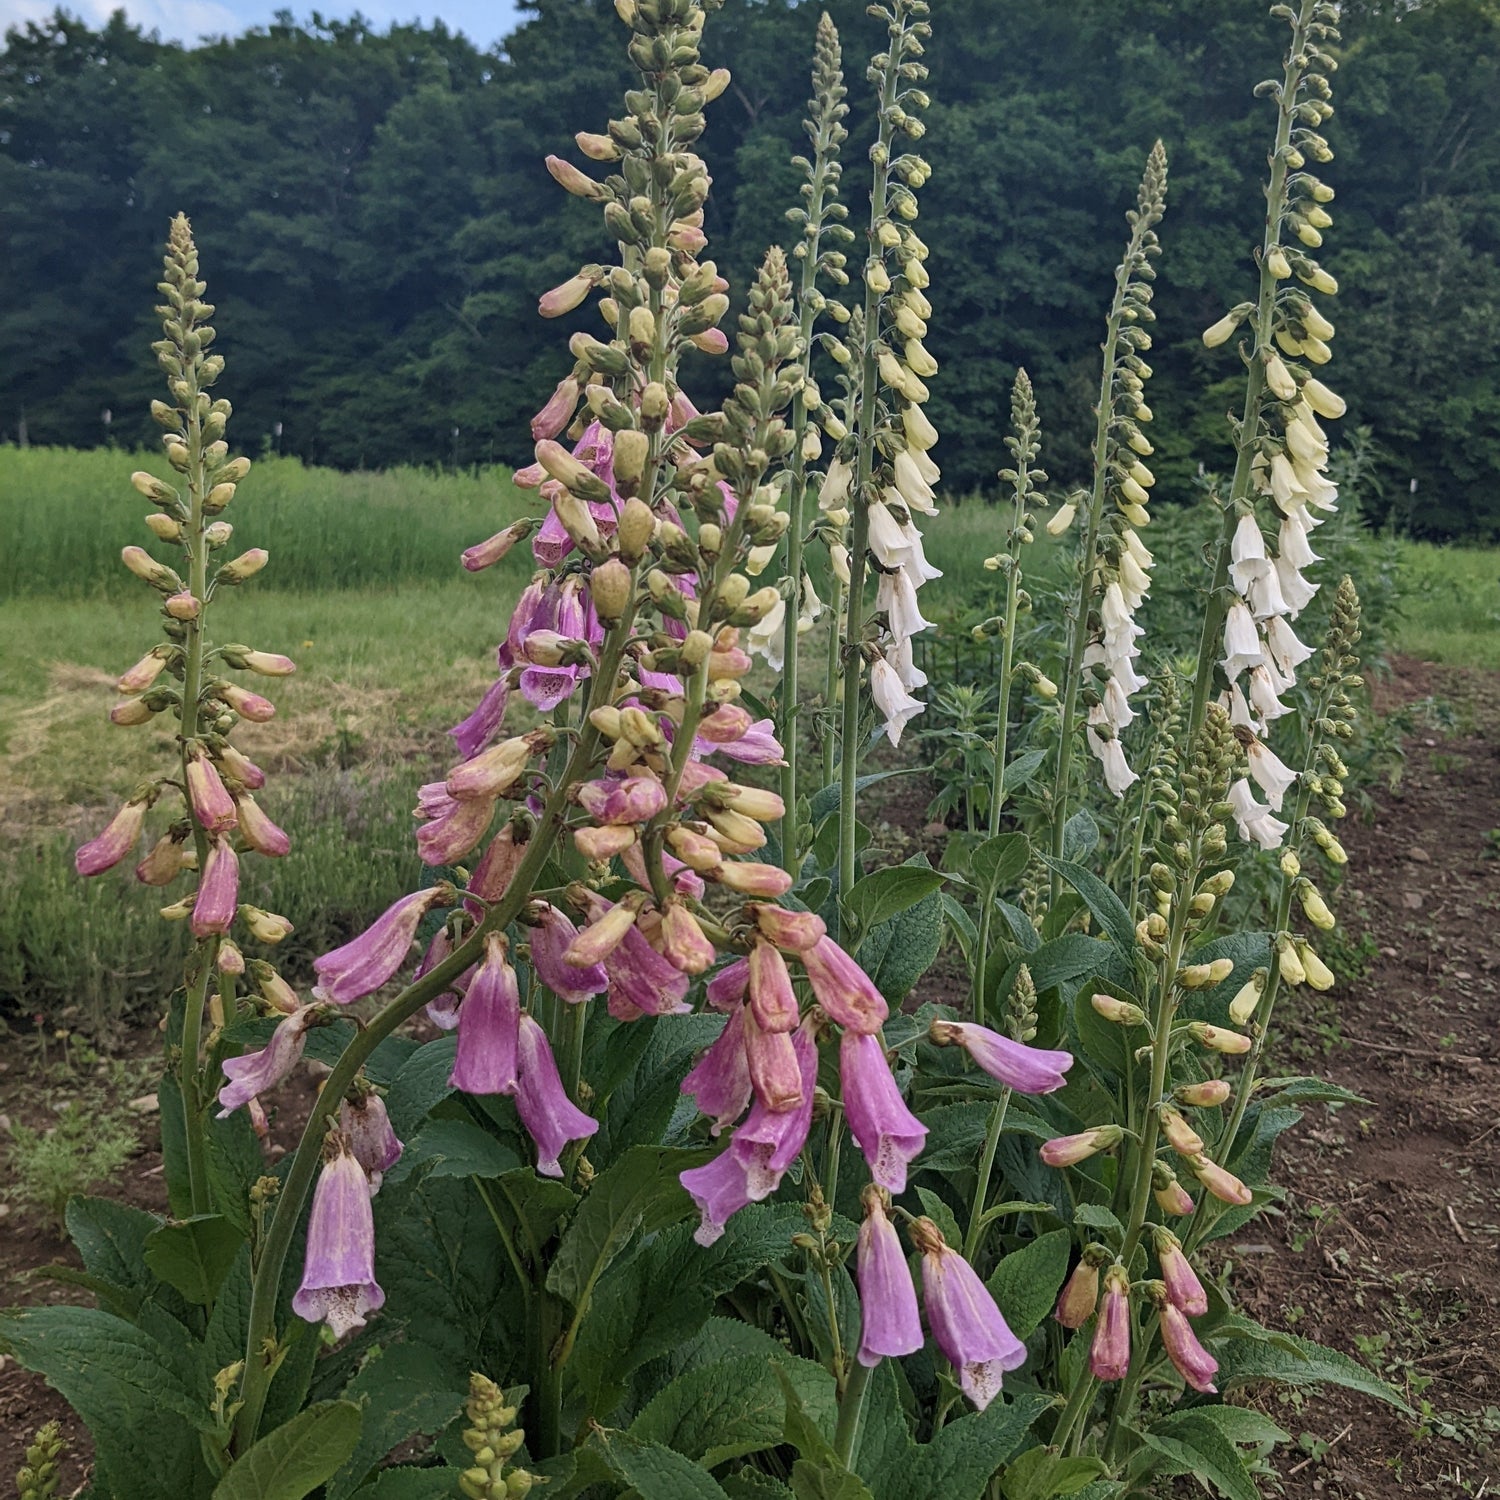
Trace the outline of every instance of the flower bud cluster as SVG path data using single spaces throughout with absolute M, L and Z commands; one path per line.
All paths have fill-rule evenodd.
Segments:
M 525 1390 L 521 1388 L 506 1392 L 479 1372 L 470 1375 L 470 1394 L 464 1410 L 470 1424 L 460 1436 L 473 1457 L 473 1466 L 463 1471 L 458 1481 L 460 1492 L 469 1500 L 519 1500 L 530 1493 L 539 1478 L 513 1461 L 524 1442 L 524 1430 L 515 1425 Z

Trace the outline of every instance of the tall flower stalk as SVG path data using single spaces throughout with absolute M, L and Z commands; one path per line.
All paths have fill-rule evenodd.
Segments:
M 165 919 L 188 921 L 194 940 L 188 959 L 180 1033 L 172 1038 L 175 1079 L 181 1100 L 187 1167 L 186 1200 L 193 1215 L 214 1211 L 206 1160 L 205 1019 L 216 1032 L 234 1017 L 241 978 L 253 983 L 272 1010 L 290 990 L 264 960 L 246 961 L 240 940 L 274 944 L 291 932 L 290 922 L 239 902 L 239 858 L 244 852 L 279 858 L 291 842 L 254 801 L 266 777 L 229 739 L 241 719 L 264 723 L 276 713 L 270 701 L 231 679 L 229 672 L 281 678 L 296 670 L 287 657 L 235 644 L 214 646 L 207 632 L 210 609 L 221 589 L 235 587 L 262 570 L 268 555 L 258 547 L 218 562 L 234 531 L 224 516 L 251 461 L 231 455 L 224 437 L 231 403 L 208 394 L 224 370 L 223 356 L 209 352 L 216 338 L 189 223 L 181 214 L 171 224 L 160 288 L 163 338 L 153 345 L 172 400 L 152 402 L 168 462 L 181 479 L 172 484 L 141 470 L 131 477 L 136 490 L 158 507 L 145 521 L 156 540 L 179 548 L 181 571 L 158 562 L 139 546 L 124 548 L 123 563 L 162 597 L 163 640 L 118 680 L 121 701 L 109 714 L 117 726 L 143 726 L 164 713 L 177 721 L 177 772 L 144 782 L 102 833 L 76 851 L 79 874 L 96 876 L 137 851 L 149 812 L 169 791 L 181 799 L 181 811 L 134 868 L 137 880 L 164 890 L 191 871 L 196 889 L 163 909 Z

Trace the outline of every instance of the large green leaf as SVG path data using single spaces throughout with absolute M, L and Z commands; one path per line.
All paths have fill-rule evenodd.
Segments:
M 1003 1257 L 987 1284 L 1008 1324 L 1019 1339 L 1025 1340 L 1039 1325 L 1053 1307 L 1068 1270 L 1072 1239 L 1071 1230 L 1059 1229 L 1041 1235 L 1018 1250 Z
M 842 793 L 841 783 L 831 782 L 814 793 L 809 803 L 809 820 L 815 828 L 841 807 Z M 855 789 L 858 793 L 873 785 L 896 777 L 923 773 L 928 767 L 904 767 L 894 770 L 872 773 L 856 778 Z
M 1243 1457 L 1233 1443 L 1210 1422 L 1190 1420 L 1191 1414 L 1186 1414 L 1170 1433 L 1157 1429 L 1140 1434 L 1140 1440 L 1159 1460 L 1156 1467 L 1167 1474 L 1192 1474 L 1226 1500 L 1260 1500 L 1260 1493 Z
M 658 1442 L 709 1467 L 780 1444 L 784 1423 L 785 1401 L 772 1364 L 754 1355 L 691 1368 L 660 1390 L 630 1425 L 629 1435 L 644 1442 Z
M 993 899 L 998 892 L 1010 889 L 1024 872 L 1031 858 L 1031 847 L 1024 833 L 1001 833 L 979 845 L 970 856 L 969 867 L 974 880 L 987 899 Z
M 779 1480 L 747 1465 L 734 1474 L 728 1476 L 720 1482 L 730 1500 L 795 1500 L 794 1492 Z
M 356 1492 L 355 1500 L 452 1500 L 457 1494 L 457 1476 L 460 1471 L 446 1467 L 424 1467 L 397 1466 L 382 1471 Z
M 106 1312 L 76 1307 L 42 1307 L 0 1314 L 0 1351 L 46 1379 L 81 1417 L 93 1438 L 98 1464 L 112 1500 L 190 1500 L 207 1494 L 207 1475 L 202 1462 L 200 1434 L 214 1430 L 208 1389 L 193 1389 L 183 1378 L 175 1362 L 151 1334 Z
M 1038 1446 L 1021 1453 L 1007 1465 L 1000 1485 L 1005 1500 L 1050 1500 L 1054 1497 L 1075 1495 L 1106 1470 L 1101 1460 L 1091 1457 L 1064 1458 L 1048 1448 Z
M 387 1182 L 394 1186 L 416 1173 L 435 1178 L 473 1176 L 486 1179 L 499 1177 L 520 1167 L 521 1163 L 512 1149 L 473 1121 L 454 1117 L 429 1120 L 406 1145 L 401 1158 L 387 1175 Z
M 1233 1317 L 1214 1331 L 1213 1351 L 1220 1364 L 1217 1380 L 1222 1391 L 1263 1379 L 1298 1388 L 1332 1384 L 1363 1393 L 1409 1414 L 1412 1410 L 1396 1389 L 1345 1354 L 1294 1335 L 1272 1332 L 1243 1317 Z
M 1064 826 L 1062 856 L 1066 860 L 1074 862 L 1079 861 L 1092 852 L 1099 842 L 1100 833 L 1092 814 L 1084 807 L 1069 818 Z
M 145 1259 L 145 1241 L 164 1222 L 154 1214 L 110 1199 L 76 1196 L 68 1200 L 65 1211 L 66 1228 L 87 1272 L 117 1287 L 148 1296 L 157 1281 Z
M 393 1080 L 387 1095 L 386 1103 L 393 1126 L 402 1139 L 413 1137 L 430 1110 L 453 1090 L 448 1082 L 456 1053 L 456 1036 L 450 1034 L 435 1039 L 422 1045 L 406 1060 Z
M 681 1084 L 698 1052 L 712 1043 L 722 1029 L 724 1018 L 713 1014 L 656 1017 L 648 1044 L 635 1066 L 614 1084 L 604 1108 L 599 1112 L 599 1130 L 589 1143 L 589 1159 L 598 1169 L 606 1166 L 625 1149 L 637 1145 L 660 1146 L 674 1115 L 680 1110 L 684 1119 L 693 1119 L 697 1113 L 681 1093 Z
M 980 1500 L 997 1469 L 1020 1447 L 1032 1423 L 1054 1404 L 1046 1395 L 1022 1395 L 1009 1402 L 997 1397 L 984 1411 L 972 1412 L 946 1425 L 928 1445 L 913 1445 L 872 1484 L 875 1500 L 912 1500 L 918 1496 L 940 1497 L 944 1500 Z
M 211 1305 L 245 1241 L 239 1230 L 223 1216 L 203 1215 L 158 1227 L 147 1238 L 144 1245 L 144 1256 L 147 1266 L 162 1280 L 174 1287 L 190 1302 L 201 1305 Z
M 1087 977 L 1112 977 L 1123 980 L 1129 977 L 1112 945 L 1104 940 L 1078 933 L 1067 933 L 1043 943 L 1024 958 L 1039 993 L 1056 986 L 1066 986 Z
M 360 1436 L 361 1416 L 359 1408 L 350 1402 L 323 1402 L 308 1408 L 255 1443 L 229 1470 L 213 1491 L 213 1500 L 302 1500 L 334 1474 L 353 1452 Z
M 1114 891 L 1101 879 L 1083 866 L 1072 861 L 1043 855 L 1043 862 L 1066 881 L 1082 898 L 1102 930 L 1128 960 L 1133 961 L 1135 950 L 1134 924 L 1128 911 Z
M 639 1493 L 643 1500 L 727 1500 L 724 1491 L 706 1470 L 685 1456 L 654 1442 L 642 1442 L 625 1433 L 600 1431 L 595 1435 L 593 1447 L 583 1451 L 598 1460 L 619 1480 Z
M 942 896 L 935 892 L 868 932 L 854 955 L 885 998 L 893 1004 L 899 1004 L 936 959 L 944 931 Z
M 345 1389 L 343 1399 L 357 1403 L 364 1415 L 357 1446 L 328 1486 L 326 1500 L 344 1500 L 353 1494 L 373 1468 L 399 1445 L 416 1436 L 429 1436 L 441 1430 L 462 1409 L 468 1384 L 428 1350 L 419 1345 L 398 1346 L 374 1351 Z
M 846 913 L 852 925 L 861 933 L 870 933 L 881 924 L 913 906 L 941 888 L 948 877 L 923 865 L 907 864 L 878 870 L 864 877 L 854 885 L 844 903 Z
M 548 1290 L 572 1303 L 580 1311 L 585 1309 L 600 1275 L 636 1234 L 651 1234 L 684 1218 L 691 1212 L 691 1201 L 677 1179 L 680 1172 L 707 1159 L 704 1152 L 637 1146 L 624 1153 L 595 1180 L 562 1238 L 546 1278 Z

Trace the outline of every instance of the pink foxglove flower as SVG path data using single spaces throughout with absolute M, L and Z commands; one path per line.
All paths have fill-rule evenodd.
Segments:
M 211 842 L 199 883 L 190 921 L 191 930 L 196 937 L 227 933 L 238 909 L 239 873 L 238 859 L 232 848 L 223 839 L 215 839 Z
M 293 1311 L 308 1322 L 325 1322 L 337 1339 L 365 1325 L 367 1314 L 380 1308 L 386 1299 L 374 1272 L 374 1228 L 369 1186 L 344 1134 L 335 1132 L 336 1154 L 325 1162 L 316 1187 L 308 1225 L 306 1256 L 302 1282 L 293 1299 Z
M 734 1011 L 747 996 L 749 983 L 749 958 L 739 958 L 722 968 L 707 981 L 704 992 L 711 1008 L 723 1011 Z
M 1195 1208 L 1194 1200 L 1170 1170 L 1159 1164 L 1153 1171 L 1153 1195 L 1162 1212 L 1169 1215 L 1179 1217 L 1193 1213 Z
M 80 846 L 75 854 L 75 868 L 80 876 L 93 876 L 104 872 L 120 862 L 134 849 L 140 837 L 148 804 L 145 800 L 132 799 L 124 804 L 101 832 L 93 839 Z
M 754 1200 L 749 1192 L 747 1171 L 731 1146 L 705 1165 L 683 1171 L 680 1175 L 681 1184 L 692 1198 L 700 1214 L 700 1223 L 693 1235 L 700 1246 L 710 1246 L 720 1238 L 730 1217 Z
M 1045 1095 L 1064 1086 L 1066 1074 L 1073 1064 L 1073 1056 L 1067 1052 L 1030 1047 L 976 1024 L 934 1020 L 928 1034 L 939 1045 L 955 1044 L 963 1047 L 983 1070 L 1017 1092 Z
M 257 790 L 264 786 L 266 778 L 262 770 L 231 745 L 225 744 L 219 753 L 219 763 L 224 773 L 241 786 L 248 790 Z
M 1154 1242 L 1168 1301 L 1183 1313 L 1192 1316 L 1203 1316 L 1208 1310 L 1207 1294 L 1182 1249 L 1180 1241 L 1169 1231 L 1159 1228 L 1154 1232 Z
M 761 935 L 786 952 L 804 953 L 826 935 L 826 926 L 820 917 L 809 911 L 793 911 L 782 907 L 761 903 L 747 908 Z
M 404 963 L 423 917 L 435 906 L 452 900 L 452 888 L 441 884 L 399 899 L 359 937 L 314 961 L 318 984 L 313 991 L 315 998 L 346 1004 L 375 992 L 390 980 Z
M 772 1113 L 783 1113 L 800 1107 L 805 1097 L 798 1051 L 790 1034 L 764 1030 L 756 1020 L 753 1010 L 746 1009 L 743 1034 L 746 1057 L 753 1091 L 757 1101 Z
M 746 1014 L 743 1006 L 737 1006 L 730 1014 L 723 1030 L 683 1080 L 680 1092 L 694 1096 L 700 1112 L 713 1120 L 710 1132 L 717 1137 L 724 1127 L 736 1122 L 749 1106 L 752 1098 L 752 1084 L 745 1044 Z
M 690 1009 L 684 999 L 692 979 L 654 949 L 637 925 L 630 925 L 622 939 L 602 960 L 608 979 L 608 1002 L 610 1014 L 621 1020 L 634 1020 L 645 1014 L 658 1015 L 683 1013 Z
M 1190 1163 L 1195 1176 L 1214 1197 L 1232 1206 L 1249 1206 L 1253 1201 L 1253 1195 L 1250 1189 L 1235 1175 L 1204 1156 L 1199 1156 Z
M 375 1092 L 365 1092 L 355 1101 L 345 1099 L 340 1102 L 339 1121 L 340 1127 L 348 1137 L 353 1154 L 367 1175 L 372 1197 L 379 1189 L 384 1173 L 394 1166 L 403 1153 L 403 1144 L 397 1137 L 391 1124 L 384 1100 Z
M 516 973 L 508 961 L 504 937 L 493 932 L 485 937 L 485 955 L 468 987 L 458 1013 L 458 1043 L 449 1083 L 455 1088 L 478 1095 L 513 1094 L 517 1088 L 520 999 Z
M 1063 1327 L 1077 1330 L 1094 1314 L 1097 1305 L 1100 1283 L 1100 1265 L 1096 1258 L 1086 1252 L 1064 1285 L 1054 1313 L 1055 1320 Z
M 1216 1393 L 1213 1377 L 1218 1369 L 1217 1361 L 1210 1355 L 1197 1338 L 1183 1312 L 1168 1300 L 1160 1308 L 1162 1342 L 1170 1360 L 1189 1386 L 1204 1394 Z
M 870 1034 L 879 1030 L 889 1015 L 887 1002 L 857 963 L 831 938 L 824 935 L 800 956 L 818 1003 L 838 1025 L 848 1030 Z
M 659 779 L 652 775 L 642 774 L 619 779 L 598 780 L 584 783 L 576 791 L 577 800 L 595 822 L 601 824 L 633 824 L 646 822 L 667 807 L 666 791 Z
M 857 1359 L 866 1367 L 875 1367 L 883 1357 L 899 1357 L 918 1351 L 924 1343 L 915 1288 L 897 1232 L 886 1213 L 887 1200 L 879 1188 L 867 1187 L 864 1192 L 865 1215 L 858 1233 L 856 1267 L 862 1323 Z
M 200 747 L 189 757 L 186 778 L 189 803 L 197 820 L 210 835 L 217 836 L 233 829 L 237 821 L 237 810 L 233 799 L 225 787 L 217 768 L 204 749 Z
M 1122 1266 L 1115 1264 L 1106 1272 L 1104 1300 L 1090 1351 L 1090 1368 L 1097 1379 L 1107 1382 L 1122 1380 L 1128 1371 L 1130 1362 L 1130 1342 L 1129 1277 Z
M 757 941 L 749 957 L 749 1002 L 757 1027 L 768 1032 L 789 1032 L 795 1030 L 800 1020 L 799 1005 L 784 958 L 778 948 L 766 941 Z
M 1045 1165 L 1056 1168 L 1077 1164 L 1114 1145 L 1124 1136 L 1119 1125 L 1106 1125 L 1067 1136 L 1057 1137 L 1043 1143 L 1039 1151 L 1040 1158 Z
M 538 1148 L 537 1172 L 548 1176 L 561 1177 L 560 1154 L 571 1141 L 587 1138 L 597 1131 L 599 1123 L 576 1106 L 565 1091 L 544 1029 L 529 1015 L 521 1016 L 518 1051 L 519 1081 L 515 1097 L 520 1119 Z
M 510 690 L 507 676 L 502 667 L 502 675 L 486 692 L 472 713 L 449 731 L 461 756 L 470 760 L 491 742 L 504 720 Z
M 743 764 L 768 765 L 780 765 L 784 763 L 784 752 L 775 735 L 773 720 L 766 718 L 752 722 L 736 739 L 724 742 L 711 741 L 701 737 L 695 739 L 694 753 L 703 756 L 716 753 Z
M 567 963 L 565 954 L 578 935 L 578 929 L 563 912 L 546 903 L 539 903 L 531 909 L 537 924 L 530 929 L 530 951 L 532 967 L 541 983 L 561 1000 L 571 1004 L 580 1003 L 607 989 L 610 978 L 601 963 L 580 967 Z
M 784 1173 L 804 1147 L 811 1123 L 817 1066 L 817 1046 L 810 1028 L 804 1025 L 789 1042 L 798 1073 L 799 1101 L 795 1106 L 777 1111 L 758 1097 L 744 1123 L 734 1133 L 731 1150 L 746 1171 L 746 1190 L 753 1201 L 759 1201 L 775 1190 Z
M 247 847 L 267 857 L 283 857 L 290 851 L 291 837 L 268 817 L 248 792 L 241 792 L 234 797 L 238 818 L 238 830 L 241 838 Z
M 905 1189 L 908 1163 L 920 1153 L 928 1130 L 905 1105 L 878 1037 L 846 1030 L 840 1043 L 840 1076 L 846 1120 L 853 1138 L 863 1153 L 875 1183 L 898 1195 Z
M 912 1235 L 922 1251 L 923 1301 L 934 1340 L 957 1372 L 962 1390 L 979 1410 L 984 1410 L 1001 1391 L 1003 1372 L 1019 1368 L 1026 1360 L 1026 1349 L 1009 1328 L 990 1293 L 968 1262 L 944 1242 L 932 1221 L 920 1218 Z
M 228 1081 L 218 1092 L 219 1118 L 227 1118 L 233 1111 L 275 1087 L 287 1077 L 301 1059 L 307 1031 L 316 1017 L 315 1007 L 305 1007 L 289 1013 L 278 1023 L 267 1045 L 258 1051 L 224 1059 L 222 1069 Z

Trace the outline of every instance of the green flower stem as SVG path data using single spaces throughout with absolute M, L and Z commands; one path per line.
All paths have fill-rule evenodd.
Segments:
M 278 1199 L 255 1272 L 248 1323 L 245 1365 L 240 1392 L 242 1405 L 235 1423 L 235 1449 L 242 1454 L 256 1439 L 272 1372 L 268 1354 L 275 1342 L 275 1313 L 280 1284 L 295 1228 L 319 1164 L 327 1123 L 374 1048 L 480 958 L 486 933 L 504 930 L 524 905 L 553 848 L 568 802 L 567 792 L 587 771 L 599 746 L 599 734 L 585 716 L 565 773 L 551 794 L 527 850 L 504 896 L 490 908 L 472 934 L 445 960 L 395 998 L 353 1038 L 329 1076 L 314 1105 Z M 613 697 L 624 648 L 634 619 L 628 615 L 612 633 L 591 683 L 590 710 Z
M 520 1258 L 513 1235 L 499 1213 L 496 1205 L 483 1180 L 475 1175 L 468 1179 L 480 1198 L 493 1223 L 509 1260 L 523 1298 L 529 1304 L 532 1293 L 531 1281 Z
M 866 1392 L 873 1369 L 856 1360 L 852 1366 L 840 1400 L 834 1445 L 837 1456 L 846 1468 L 850 1466 L 857 1444 L 863 1417 Z
M 1089 1409 L 1096 1382 L 1086 1358 L 1075 1380 L 1066 1405 L 1053 1432 L 1049 1446 L 1064 1454 L 1068 1451 L 1069 1440 L 1080 1421 Z
M 1238 504 L 1251 498 L 1254 461 L 1261 433 L 1261 399 L 1264 388 L 1263 352 L 1273 348 L 1274 316 L 1277 281 L 1266 262 L 1271 248 L 1278 245 L 1287 203 L 1287 153 L 1297 105 L 1298 88 L 1305 65 L 1304 51 L 1317 0 L 1301 0 L 1284 69 L 1276 138 L 1267 193 L 1267 211 L 1263 236 L 1257 309 L 1254 318 L 1254 347 L 1248 357 L 1245 401 L 1237 431 L 1237 458 L 1215 553 L 1213 580 L 1205 603 L 1197 670 L 1185 738 L 1189 743 L 1204 719 L 1226 615 L 1231 543 L 1238 519 Z
M 996 1154 L 1012 1093 L 1011 1088 L 1005 1087 L 993 1108 L 981 1159 L 963 1252 L 965 1259 L 973 1261 L 980 1245 L 986 1225 L 985 1211 Z
M 205 1108 L 201 1060 L 203 1019 L 209 982 L 217 951 L 217 939 L 210 939 L 194 946 L 199 968 L 187 986 L 180 1039 L 179 1086 L 182 1097 L 191 1208 L 194 1215 L 211 1213 L 212 1206 L 208 1182 L 204 1125 Z
M 822 786 L 832 785 L 837 767 L 836 742 L 833 725 L 840 684 L 840 670 L 841 648 L 840 627 L 844 605 L 844 591 L 842 582 L 835 577 L 829 611 L 830 623 L 826 656 L 824 699 L 825 724 L 821 746 L 822 756 Z

